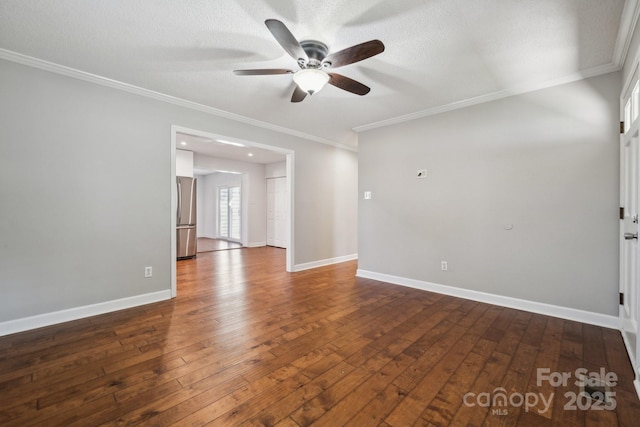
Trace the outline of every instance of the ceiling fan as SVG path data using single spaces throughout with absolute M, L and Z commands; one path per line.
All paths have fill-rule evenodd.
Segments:
M 359 95 L 364 95 L 371 91 L 369 87 L 355 80 L 339 74 L 325 71 L 358 62 L 376 55 L 384 51 L 384 44 L 378 40 L 371 40 L 330 54 L 327 45 L 317 40 L 304 40 L 299 42 L 281 21 L 274 19 L 267 19 L 265 24 L 276 40 L 292 58 L 296 60 L 301 70 L 296 71 L 285 69 L 262 69 L 234 70 L 235 75 L 267 75 L 292 74 L 296 86 L 290 102 L 301 102 L 307 95 L 311 95 L 319 91 L 327 83 L 344 90 Z

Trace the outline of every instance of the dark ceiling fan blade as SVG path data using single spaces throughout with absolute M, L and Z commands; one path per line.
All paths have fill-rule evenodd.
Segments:
M 234 74 L 239 75 L 270 75 L 287 74 L 291 74 L 295 72 L 293 70 L 283 69 L 251 69 L 247 70 L 233 70 Z
M 276 40 L 292 58 L 298 61 L 301 59 L 306 63 L 309 59 L 306 53 L 298 41 L 289 30 L 281 21 L 273 19 L 268 19 L 264 22 Z
M 376 55 L 382 53 L 385 48 L 383 43 L 379 40 L 370 40 L 370 41 L 359 44 L 328 55 L 323 61 L 323 64 L 330 63 L 332 68 L 335 68 L 358 62 Z
M 365 95 L 371 91 L 369 87 L 359 82 L 352 79 L 339 74 L 333 73 L 328 73 L 330 77 L 328 83 L 334 86 L 349 92 L 359 95 Z
M 307 93 L 301 89 L 300 88 L 300 87 L 296 85 L 294 91 L 292 95 L 291 102 L 294 103 L 300 102 L 304 100 L 307 95 Z

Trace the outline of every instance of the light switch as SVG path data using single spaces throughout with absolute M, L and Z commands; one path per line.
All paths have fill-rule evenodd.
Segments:
M 365 191 L 364 194 L 364 199 L 367 200 L 372 199 L 372 195 L 371 191 Z

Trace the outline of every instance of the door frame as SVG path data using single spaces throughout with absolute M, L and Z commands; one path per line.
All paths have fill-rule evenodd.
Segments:
M 285 267 L 287 272 L 294 272 L 295 235 L 294 218 L 294 197 L 295 151 L 279 147 L 252 141 L 240 139 L 235 137 L 207 132 L 176 125 L 171 125 L 170 162 L 170 177 L 169 188 L 171 189 L 170 202 L 170 242 L 171 242 L 170 253 L 171 298 L 175 298 L 177 294 L 177 277 L 176 258 L 177 254 L 176 245 L 176 217 L 175 213 L 177 208 L 177 190 L 175 185 L 176 179 L 176 133 L 183 133 L 209 139 L 221 139 L 241 143 L 249 147 L 254 147 L 272 151 L 285 155 L 286 159 L 286 172 L 288 178 L 286 182 L 288 194 L 287 200 L 288 216 L 288 246 L 286 249 L 286 262 Z
M 625 209 L 624 218 L 620 219 L 619 234 L 619 289 L 621 293 L 625 290 L 625 278 L 630 272 L 636 276 L 632 284 L 634 291 L 633 301 L 629 300 L 633 295 L 624 295 L 626 302 L 633 304 L 632 319 L 625 318 L 625 307 L 621 304 L 619 308 L 619 327 L 628 356 L 631 362 L 634 373 L 634 384 L 637 393 L 640 397 L 640 342 L 638 335 L 638 322 L 640 315 L 640 262 L 638 256 L 640 249 L 636 251 L 635 267 L 631 266 L 627 269 L 625 246 L 626 244 L 624 234 L 628 225 L 630 211 L 624 205 L 627 190 L 626 185 L 627 166 L 626 143 L 636 137 L 636 143 L 640 137 L 640 111 L 634 121 L 632 112 L 627 118 L 626 110 L 627 100 L 633 104 L 634 91 L 640 80 L 639 67 L 640 63 L 636 61 L 629 76 L 623 85 L 620 97 L 620 121 L 625 124 L 620 133 L 620 207 Z M 630 153 L 637 173 L 636 177 L 640 175 L 640 146 Z M 631 341 L 627 330 L 629 322 L 635 324 L 635 337 Z M 635 192 L 636 204 L 640 203 L 640 183 L 636 178 Z M 635 99 L 635 111 L 640 109 L 640 99 Z M 635 97 L 639 98 L 640 94 L 636 93 Z M 633 244 L 639 245 L 637 239 Z

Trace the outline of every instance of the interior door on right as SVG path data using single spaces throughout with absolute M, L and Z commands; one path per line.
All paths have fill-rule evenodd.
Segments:
M 640 172 L 639 126 L 638 119 L 640 113 L 639 82 L 635 76 L 629 89 L 622 98 L 622 105 L 624 121 L 624 128 L 621 134 L 620 143 L 620 201 L 621 211 L 619 236 L 620 242 L 620 274 L 619 274 L 621 301 L 619 312 L 620 328 L 631 359 L 634 365 L 636 379 L 640 377 L 638 356 L 639 352 L 638 331 L 638 313 L 640 248 L 638 242 L 638 211 L 640 184 Z
M 287 200 L 286 177 L 280 177 L 278 178 L 271 178 L 267 179 L 267 245 L 276 247 L 287 248 L 288 241 L 287 236 L 287 226 L 288 222 L 287 205 Z

